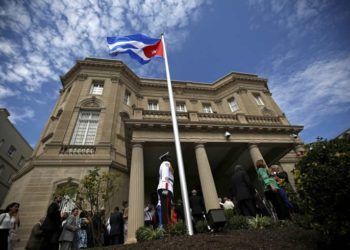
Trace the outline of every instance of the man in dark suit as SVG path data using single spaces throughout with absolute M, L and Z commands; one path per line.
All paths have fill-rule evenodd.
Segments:
M 232 187 L 233 195 L 238 203 L 237 206 L 240 213 L 245 216 L 256 216 L 256 209 L 254 197 L 254 187 L 246 171 L 242 165 L 236 165 L 234 169 L 234 174 L 232 178 Z
M 191 191 L 192 195 L 191 197 L 190 195 L 189 201 L 193 219 L 195 224 L 200 220 L 203 218 L 203 211 L 204 209 L 203 200 L 201 196 L 197 195 L 197 191 L 195 189 Z
M 111 226 L 110 233 L 110 245 L 115 245 L 122 244 L 123 232 L 123 225 L 124 223 L 123 218 L 123 214 L 119 211 L 119 207 L 115 207 L 114 212 L 111 214 L 110 219 L 110 228 Z
M 41 245 L 41 249 L 44 250 L 50 249 L 51 250 L 58 250 L 59 248 L 59 244 L 58 239 L 60 235 L 61 231 L 61 225 L 60 204 L 63 198 L 60 196 L 56 196 L 53 201 L 48 208 L 46 217 L 41 227 L 41 228 L 43 232 L 43 241 Z

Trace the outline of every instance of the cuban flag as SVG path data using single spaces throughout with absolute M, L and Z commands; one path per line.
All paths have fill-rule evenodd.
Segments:
M 142 34 L 137 34 L 133 35 L 119 37 L 107 37 L 107 41 L 110 52 L 111 55 L 115 56 L 122 53 L 128 53 L 132 58 L 136 59 L 139 63 L 144 64 L 148 63 L 153 57 L 163 57 L 163 47 L 161 39 L 157 39 L 148 37 Z

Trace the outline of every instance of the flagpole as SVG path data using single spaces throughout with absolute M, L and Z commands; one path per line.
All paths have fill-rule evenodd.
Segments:
M 183 203 L 185 214 L 185 219 L 189 235 L 193 235 L 193 228 L 191 219 L 189 203 L 187 187 L 185 174 L 182 155 L 181 146 L 179 136 L 177 120 L 173 95 L 172 87 L 171 82 L 168 62 L 166 48 L 165 44 L 164 33 L 161 36 L 163 48 L 165 64 L 166 73 L 168 90 L 172 121 L 176 152 L 179 171 L 180 184 Z

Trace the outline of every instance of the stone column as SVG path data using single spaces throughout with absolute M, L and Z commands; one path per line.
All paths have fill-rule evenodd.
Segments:
M 132 153 L 130 175 L 129 195 L 129 199 L 128 218 L 128 228 L 126 244 L 136 243 L 136 230 L 140 227 L 144 225 L 144 169 L 143 148 L 142 144 L 133 144 L 132 149 Z
M 250 144 L 249 147 L 249 152 L 255 168 L 256 166 L 256 161 L 261 159 L 264 160 L 265 164 L 266 164 L 266 163 L 257 145 L 255 144 Z
M 198 144 L 195 146 L 195 150 L 198 168 L 202 191 L 206 209 L 207 213 L 210 209 L 214 209 L 219 208 L 218 197 L 213 177 L 210 166 L 205 149 L 205 148 L 203 144 Z

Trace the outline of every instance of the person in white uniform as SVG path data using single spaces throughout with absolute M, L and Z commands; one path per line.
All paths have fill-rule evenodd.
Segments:
M 157 189 L 158 197 L 157 211 L 158 215 L 159 223 L 159 227 L 163 228 L 163 226 L 169 224 L 171 220 L 171 201 L 173 197 L 174 172 L 174 170 L 170 161 L 171 158 L 168 152 L 159 157 L 161 164 L 159 170 L 159 181 Z

